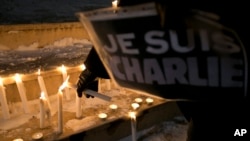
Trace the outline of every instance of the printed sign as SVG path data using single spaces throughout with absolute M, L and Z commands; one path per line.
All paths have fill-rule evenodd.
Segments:
M 166 98 L 181 99 L 203 99 L 208 98 L 219 99 L 223 99 L 239 97 L 245 95 L 246 91 L 246 75 L 247 71 L 245 67 L 246 59 L 243 46 L 235 33 L 230 29 L 228 29 L 221 24 L 210 13 L 194 10 L 190 10 L 184 17 L 178 17 L 174 15 L 169 16 L 168 11 L 162 13 L 156 9 L 154 3 L 121 8 L 116 9 L 108 8 L 87 12 L 79 13 L 80 20 L 87 29 L 96 50 L 112 78 L 120 85 L 129 88 L 139 90 Z

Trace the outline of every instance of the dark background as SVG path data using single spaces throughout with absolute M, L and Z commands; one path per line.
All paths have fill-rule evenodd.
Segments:
M 76 12 L 92 10 L 92 9 L 101 8 L 112 6 L 112 0 L 1 0 L 0 5 L 0 23 L 1 25 L 8 24 L 17 24 L 40 23 L 48 23 L 67 22 L 78 21 L 77 17 L 75 15 Z

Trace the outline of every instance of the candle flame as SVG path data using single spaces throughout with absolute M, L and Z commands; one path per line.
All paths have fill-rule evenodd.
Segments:
M 61 67 L 61 71 L 62 73 L 66 73 L 66 68 L 63 64 Z
M 82 70 L 85 70 L 86 68 L 85 64 L 82 64 L 81 67 Z
M 41 75 L 41 71 L 42 70 L 38 69 L 38 75 Z
M 118 0 L 113 0 L 112 3 L 113 8 L 117 8 L 118 2 Z
M 62 91 L 66 86 L 67 88 L 68 84 L 69 77 L 68 75 L 66 79 L 59 88 L 59 91 Z
M 46 99 L 45 96 L 44 92 L 41 92 L 40 99 L 46 100 L 44 99 Z
M 15 81 L 20 83 L 22 80 L 21 81 L 21 77 L 17 72 L 15 75 Z
M 135 120 L 136 118 L 136 112 L 129 112 L 129 114 L 130 118 Z
M 3 80 L 0 76 L 0 86 L 3 86 Z

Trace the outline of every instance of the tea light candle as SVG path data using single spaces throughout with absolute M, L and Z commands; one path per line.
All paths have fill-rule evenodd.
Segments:
M 115 104 L 111 104 L 110 106 L 109 104 L 110 109 L 112 109 L 114 111 L 119 107 Z
M 146 102 L 149 106 L 150 105 L 155 101 L 151 98 L 146 98 Z
M 143 102 L 142 98 L 135 98 L 135 100 L 134 101 L 139 104 L 141 104 Z
M 43 133 L 39 132 L 38 133 L 34 133 L 32 136 L 32 141 L 42 141 L 43 137 Z
M 131 119 L 131 130 L 132 136 L 131 134 L 132 138 L 132 141 L 136 141 L 136 113 L 134 112 L 129 112 L 129 115 Z
M 97 116 L 101 119 L 104 120 L 106 120 L 107 116 L 107 114 L 105 113 L 101 113 Z
M 140 106 L 138 103 L 132 103 L 131 105 L 134 110 L 138 109 Z

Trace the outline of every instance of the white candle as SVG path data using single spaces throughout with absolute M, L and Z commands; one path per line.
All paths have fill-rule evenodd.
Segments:
M 34 133 L 32 136 L 32 141 L 41 141 L 43 138 L 43 133 L 37 132 L 39 133 Z
M 62 102 L 63 94 L 60 88 L 58 91 L 58 132 L 60 135 L 63 131 L 63 107 Z
M 67 76 L 67 71 L 64 65 L 62 65 L 61 68 L 62 75 L 63 77 L 63 81 L 65 81 L 66 80 L 68 75 Z M 66 100 L 70 100 L 70 96 L 69 89 L 67 88 L 65 88 L 64 91 L 65 92 Z
M 132 103 L 131 105 L 133 109 L 134 110 L 138 109 L 140 106 L 138 103 Z
M 24 109 L 25 114 L 26 113 L 30 113 L 30 110 L 28 106 L 26 94 L 25 88 L 23 83 L 19 74 L 16 74 L 15 77 L 16 84 L 20 95 L 22 101 L 22 105 Z
M 109 108 L 113 110 L 114 111 L 119 107 L 115 104 L 111 104 L 110 106 L 109 104 Z
M 150 105 L 155 101 L 151 98 L 146 98 L 146 101 L 148 105 Z
M 3 84 L 2 78 L 0 78 L 0 99 L 2 111 L 3 113 L 2 112 L 4 119 L 9 119 L 10 117 L 9 108 L 7 102 L 5 88 Z
M 129 112 L 129 116 L 131 117 L 131 130 L 132 136 L 131 134 L 132 138 L 132 141 L 136 141 L 136 113 L 134 112 Z
M 41 129 L 45 127 L 45 109 L 46 99 L 43 92 L 42 91 L 40 98 L 40 127 Z
M 76 118 L 81 118 L 82 116 L 82 111 L 81 102 L 81 98 L 79 97 L 78 96 L 76 92 Z
M 135 102 L 139 104 L 141 104 L 143 102 L 142 98 L 135 98 Z
M 105 113 L 101 113 L 97 116 L 101 119 L 104 120 L 106 120 L 107 116 L 107 114 Z
M 45 86 L 44 80 L 42 76 L 41 75 L 40 68 L 38 71 L 38 81 L 40 88 L 40 89 L 44 94 L 45 98 L 47 99 L 47 103 L 49 107 L 50 112 L 51 110 L 51 106 L 48 95 L 47 90 Z

